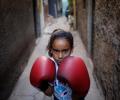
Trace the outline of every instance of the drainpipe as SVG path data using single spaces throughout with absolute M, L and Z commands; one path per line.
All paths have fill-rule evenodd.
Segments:
M 92 41 L 93 37 L 92 38 L 93 34 L 93 0 L 87 0 L 87 5 L 88 9 L 87 7 L 88 11 L 88 16 L 87 21 L 88 19 L 87 23 L 87 27 L 88 25 L 87 30 L 87 36 L 88 44 L 86 45 L 88 45 L 87 49 L 88 47 L 88 51 L 89 55 L 92 55 L 92 43 L 93 45 Z
M 76 29 L 76 0 L 73 0 L 73 3 L 74 15 L 75 20 L 74 25 L 74 29 Z
M 40 6 L 39 8 L 40 1 L 38 0 L 33 0 L 33 9 L 34 19 L 34 23 L 35 35 L 37 39 L 40 35 L 41 30 L 40 25 Z

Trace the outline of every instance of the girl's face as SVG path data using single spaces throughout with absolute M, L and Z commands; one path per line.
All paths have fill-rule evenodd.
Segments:
M 55 39 L 52 45 L 52 49 L 51 50 L 52 56 L 59 65 L 62 59 L 63 60 L 64 57 L 69 56 L 70 56 L 71 52 L 72 52 L 72 48 L 71 48 L 69 43 L 66 39 L 62 38 L 58 38 L 60 39 Z

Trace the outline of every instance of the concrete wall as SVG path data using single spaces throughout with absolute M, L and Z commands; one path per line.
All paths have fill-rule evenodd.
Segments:
M 93 43 L 92 47 L 93 51 L 92 50 L 93 54 L 92 56 L 94 65 L 94 74 L 98 80 L 99 84 L 100 83 L 104 93 L 106 100 L 119 100 L 120 98 L 120 57 L 120 17 L 120 1 L 118 0 L 93 0 L 94 6 L 95 4 L 94 14 L 94 18 L 93 23 L 94 27 L 93 34 Z M 87 12 L 84 8 L 84 2 L 82 1 L 86 1 L 87 2 L 89 0 L 77 0 L 77 22 L 77 29 L 81 34 L 81 36 L 86 47 L 87 49 L 87 19 Z
M 35 38 L 34 34 L 33 11 L 32 4 L 32 0 L 0 0 L 0 100 L 6 100 L 14 86 L 14 85 L 24 68 L 30 54 L 31 53 L 34 42 L 33 42 Z
M 80 34 L 81 38 L 82 38 L 85 45 L 87 48 L 87 13 L 86 2 L 85 2 L 82 0 L 76 0 L 76 27 Z
M 93 55 L 95 67 L 95 73 L 97 76 L 102 86 L 106 100 L 119 100 L 120 98 L 120 61 L 120 24 L 120 1 L 118 0 L 96 0 L 95 5 L 95 11 L 94 30 L 94 40 L 93 51 Z

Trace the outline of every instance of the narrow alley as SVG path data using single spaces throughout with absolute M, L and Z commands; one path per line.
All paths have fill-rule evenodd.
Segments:
M 46 53 L 46 47 L 47 43 L 52 31 L 57 28 L 59 28 L 63 29 L 67 31 L 70 31 L 70 28 L 68 23 L 65 17 L 59 17 L 61 18 L 54 19 L 52 23 L 48 23 L 48 25 L 44 28 L 44 32 L 45 32 L 41 37 L 36 40 L 36 46 L 32 54 L 29 59 L 26 67 L 24 71 L 18 81 L 9 99 L 10 100 L 53 100 L 53 99 L 46 96 L 41 92 L 32 86 L 31 85 L 29 81 L 29 76 L 32 65 L 36 58 L 42 55 L 45 55 Z M 75 55 L 79 56 L 84 59 L 85 62 L 87 66 L 87 68 L 89 72 L 91 82 L 90 89 L 87 96 L 85 100 L 104 100 L 104 97 L 101 91 L 101 90 L 93 77 L 93 73 L 92 75 L 93 69 L 93 65 L 92 61 L 89 57 L 87 53 L 79 35 L 77 31 L 75 31 L 71 30 L 72 33 L 74 37 L 74 45 L 75 45 L 73 54 L 71 55 Z
M 90 88 L 85 100 L 120 100 L 120 39 L 120 0 L 0 0 L 0 100 L 54 100 L 53 97 L 49 97 L 45 95 L 39 90 L 33 87 L 30 83 L 29 76 L 30 78 L 30 72 L 33 64 L 36 59 L 37 58 L 43 55 L 47 55 L 48 53 L 46 47 L 49 39 L 55 29 L 62 29 L 66 31 L 70 31 L 73 35 L 74 39 L 74 48 L 73 53 L 72 50 L 72 43 L 69 43 L 71 46 L 68 56 L 71 52 L 72 55 L 81 57 L 85 62 L 89 73 L 90 79 Z M 79 76 L 88 76 L 86 75 L 76 75 Z M 84 83 L 89 83 L 89 82 L 85 82 L 81 81 Z M 71 40 L 66 42 L 72 42 Z M 58 51 L 62 51 L 61 49 Z

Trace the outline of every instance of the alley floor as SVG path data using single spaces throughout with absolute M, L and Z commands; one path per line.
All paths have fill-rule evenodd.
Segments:
M 69 29 L 72 33 L 74 37 L 74 50 L 72 54 L 72 55 L 76 55 L 81 57 L 84 60 L 88 70 L 90 77 L 91 82 L 90 89 L 85 99 L 86 100 L 104 100 L 104 96 L 103 95 L 100 87 L 98 83 L 96 85 L 96 82 L 94 78 L 93 77 L 93 65 L 92 61 L 89 57 L 89 56 L 86 51 L 80 37 L 79 33 L 76 31 L 71 30 L 67 21 L 65 17 L 59 17 L 61 18 L 54 19 L 50 22 L 48 23 L 44 29 L 44 32 L 43 32 L 41 37 L 36 40 L 36 45 L 33 52 L 32 53 L 29 59 L 25 69 L 24 71 L 19 78 L 13 91 L 11 94 L 11 95 L 8 100 L 53 100 L 52 96 L 51 98 L 46 96 L 41 92 L 32 86 L 29 81 L 29 76 L 32 65 L 36 58 L 42 55 L 46 55 L 46 48 L 49 38 L 52 33 L 53 30 L 57 28 L 63 29 L 69 31 Z

